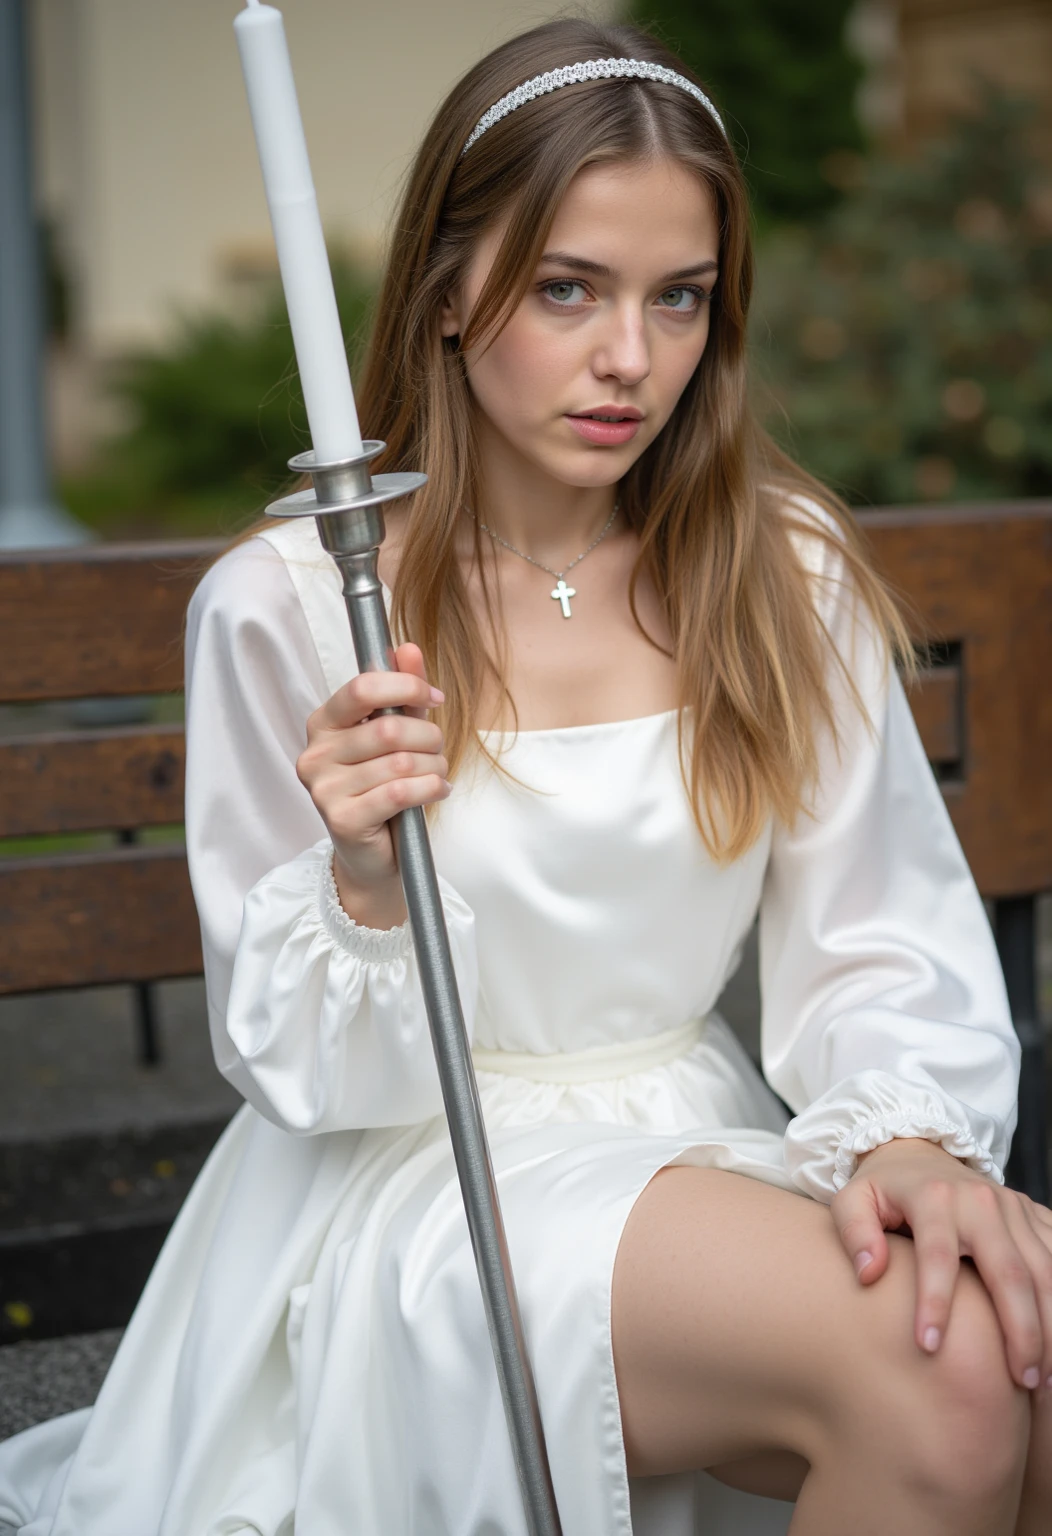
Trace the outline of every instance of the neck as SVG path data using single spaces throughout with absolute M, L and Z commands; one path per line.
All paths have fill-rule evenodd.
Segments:
M 579 554 L 602 530 L 614 509 L 618 486 L 577 487 L 566 484 L 527 462 L 504 442 L 487 442 L 483 433 L 479 487 L 479 504 L 474 510 L 479 520 L 521 552 L 556 569 Z

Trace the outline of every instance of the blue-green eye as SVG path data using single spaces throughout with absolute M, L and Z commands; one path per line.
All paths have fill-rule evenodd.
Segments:
M 580 302 L 584 292 L 584 285 L 578 281 L 566 280 L 554 280 L 543 285 L 543 292 L 556 303 L 567 306 Z
M 697 309 L 707 296 L 703 291 L 695 287 L 686 286 L 671 288 L 663 292 L 659 297 L 662 306 L 676 311 L 686 313 Z

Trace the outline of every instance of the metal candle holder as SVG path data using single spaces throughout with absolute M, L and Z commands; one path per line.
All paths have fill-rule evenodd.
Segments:
M 414 806 L 398 813 L 390 820 L 444 1103 L 530 1535 L 560 1536 L 560 1527 L 532 1372 L 526 1350 L 493 1169 L 423 808 Z M 339 567 L 359 671 L 394 671 L 393 645 L 376 561 L 385 533 L 382 504 L 418 490 L 427 480 L 422 473 L 387 473 L 372 477 L 368 465 L 387 445 L 375 440 L 365 441 L 361 456 L 318 463 L 312 449 L 289 460 L 291 470 L 312 475 L 313 489 L 296 492 L 266 507 L 267 514 L 278 518 L 314 516 L 322 544 Z M 402 709 L 386 709 L 377 713 L 402 713 Z

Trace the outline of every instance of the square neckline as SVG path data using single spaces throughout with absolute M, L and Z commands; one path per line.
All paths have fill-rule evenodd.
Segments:
M 635 717 L 626 717 L 618 720 L 594 722 L 571 725 L 545 727 L 523 730 L 500 730 L 492 729 L 484 731 L 476 730 L 476 735 L 483 739 L 494 736 L 503 736 L 515 739 L 521 736 L 530 737 L 548 736 L 611 730 L 624 726 L 639 725 L 655 721 L 665 721 L 679 713 L 679 707 Z

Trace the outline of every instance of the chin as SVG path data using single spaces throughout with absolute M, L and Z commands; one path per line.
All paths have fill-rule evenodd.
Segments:
M 618 483 L 641 455 L 640 451 L 628 453 L 614 449 L 586 448 L 583 452 L 573 450 L 546 457 L 541 463 L 546 472 L 561 483 L 582 490 L 609 487 Z

